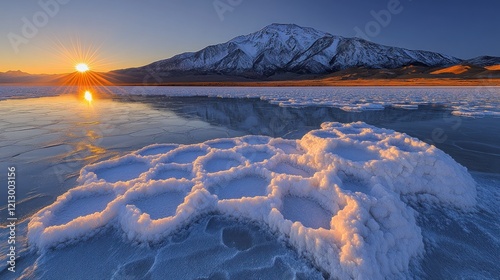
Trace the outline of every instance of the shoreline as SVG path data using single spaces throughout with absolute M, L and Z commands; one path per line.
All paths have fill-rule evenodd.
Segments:
M 234 82 L 175 82 L 152 84 L 131 83 L 129 84 L 116 84 L 113 86 L 201 86 L 240 87 L 327 87 L 331 86 L 342 87 L 399 87 L 426 86 L 444 86 L 448 87 L 477 86 L 500 86 L 500 79 L 482 80 L 457 80 L 427 79 L 420 80 L 337 80 L 333 81 L 327 80 L 305 80 L 271 81 Z
M 202 81 L 184 82 L 148 83 L 119 83 L 99 84 L 87 85 L 90 86 L 142 86 L 147 87 L 152 86 L 172 86 L 215 87 L 331 87 L 329 86 L 338 87 L 413 87 L 417 86 L 436 87 L 442 87 L 485 86 L 500 86 L 500 79 L 421 79 L 374 79 L 352 80 L 342 80 L 327 78 L 326 79 L 308 80 L 294 80 L 272 81 L 242 81 L 206 82 Z M 0 86 L 74 86 L 72 85 L 53 83 L 0 83 Z

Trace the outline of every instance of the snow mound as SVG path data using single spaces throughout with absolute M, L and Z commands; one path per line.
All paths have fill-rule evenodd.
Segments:
M 113 226 L 123 231 L 127 238 L 136 242 L 159 242 L 200 217 L 217 213 L 239 219 L 251 220 L 267 226 L 333 278 L 349 278 L 366 279 L 396 277 L 407 273 L 410 260 L 423 252 L 422 233 L 415 220 L 415 212 L 407 203 L 411 202 L 437 207 L 453 207 L 466 210 L 475 205 L 476 190 L 475 183 L 467 170 L 439 149 L 404 134 L 358 122 L 349 124 L 323 123 L 321 129 L 311 131 L 300 140 L 288 140 L 259 136 L 248 136 L 230 139 L 217 139 L 194 145 L 152 145 L 120 158 L 84 167 L 78 180 L 82 185 L 63 194 L 56 201 L 33 216 L 28 227 L 28 237 L 31 244 L 43 250 L 88 238 L 107 226 Z M 232 244 L 241 250 L 245 250 L 245 244 Z

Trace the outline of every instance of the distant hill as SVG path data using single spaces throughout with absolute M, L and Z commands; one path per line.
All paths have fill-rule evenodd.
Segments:
M 17 70 L 17 71 L 0 72 L 0 83 L 5 84 L 45 84 L 50 85 L 56 83 L 56 79 L 60 78 L 61 76 L 65 76 L 65 74 L 31 74 Z

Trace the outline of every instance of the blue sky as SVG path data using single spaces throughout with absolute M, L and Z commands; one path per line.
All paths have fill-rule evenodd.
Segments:
M 186 51 L 196 51 L 208 45 L 224 42 L 236 36 L 256 31 L 271 23 L 291 23 L 311 27 L 337 35 L 352 37 L 359 35 L 359 29 L 373 42 L 412 49 L 430 50 L 464 58 L 486 55 L 500 56 L 500 25 L 497 20 L 500 9 L 500 1 L 493 0 L 475 1 L 387 0 L 320 0 L 316 1 L 296 0 L 176 0 L 167 1 L 153 0 L 110 0 L 106 1 L 88 0 L 55 0 L 21 1 L 7 0 L 0 3 L 0 71 L 19 70 L 34 73 L 52 73 L 71 72 L 73 64 L 60 54 L 61 48 L 71 48 L 77 44 L 85 49 L 98 49 L 94 70 L 102 71 L 142 65 Z M 28 32 L 29 37 L 23 36 L 23 28 L 26 24 L 26 20 L 36 28 L 36 32 Z

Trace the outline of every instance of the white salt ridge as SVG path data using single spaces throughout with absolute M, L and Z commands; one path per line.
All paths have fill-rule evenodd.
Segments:
M 381 104 L 374 104 L 368 103 L 365 103 L 361 104 L 352 104 L 340 107 L 341 110 L 347 111 L 358 112 L 372 110 L 384 110 L 385 107 Z
M 491 86 L 477 87 L 273 87 L 269 88 L 263 87 L 140 87 L 117 87 L 104 89 L 119 95 L 154 95 L 177 96 L 204 96 L 230 98 L 259 98 L 280 106 L 291 106 L 295 107 L 306 106 L 325 106 L 337 108 L 347 111 L 358 112 L 368 110 L 382 110 L 386 107 L 394 107 L 404 109 L 418 109 L 418 105 L 441 105 L 453 110 L 454 114 L 469 117 L 485 116 L 500 117 L 500 87 Z
M 418 108 L 418 104 L 392 104 L 391 106 L 395 108 L 411 110 L 417 110 Z
M 475 205 L 476 197 L 475 183 L 465 168 L 439 149 L 404 134 L 359 123 L 324 123 L 321 129 L 309 132 L 301 140 L 288 140 L 259 136 L 248 136 L 230 139 L 217 139 L 194 145 L 151 145 L 124 157 L 87 166 L 81 170 L 79 181 L 82 185 L 63 194 L 56 201 L 33 216 L 28 226 L 28 241 L 42 251 L 90 237 L 106 226 L 113 226 L 124 232 L 131 241 L 160 242 L 197 218 L 216 212 L 230 217 L 249 219 L 267 226 L 284 238 L 300 253 L 310 259 L 333 278 L 378 279 L 407 276 L 410 260 L 423 252 L 421 229 L 416 225 L 415 212 L 403 201 L 414 201 L 428 206 L 451 207 L 466 210 Z M 83 200 L 85 211 L 72 205 Z M 140 167 L 131 173 L 130 165 Z M 173 177 L 162 176 L 170 170 Z M 184 162 L 188 157 L 193 162 Z
M 457 116 L 470 117 L 485 117 L 489 116 L 494 117 L 500 117 L 500 111 L 495 111 L 487 105 L 488 106 L 453 106 L 452 109 L 452 114 Z

